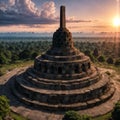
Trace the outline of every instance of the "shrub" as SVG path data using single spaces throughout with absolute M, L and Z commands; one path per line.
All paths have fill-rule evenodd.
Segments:
M 14 61 L 19 60 L 19 56 L 16 54 L 12 54 L 11 60 L 14 64 Z
M 67 112 L 66 112 L 62 120 L 90 120 L 90 117 L 86 115 L 79 115 L 77 112 L 73 111 L 69 111 Z
M 26 59 L 31 58 L 31 51 L 26 49 L 27 50 L 23 50 L 19 55 L 19 58 L 22 59 Z
M 0 64 L 5 64 L 9 61 L 8 60 L 4 54 L 2 53 L 0 53 Z
M 92 62 L 96 62 L 96 58 L 95 57 L 91 52 L 90 50 L 86 50 L 85 52 L 84 50 L 84 54 L 90 57 L 90 58 Z
M 91 54 L 89 56 L 92 62 L 97 62 L 96 58 Z
M 98 57 L 99 56 L 99 52 L 97 48 L 95 48 L 93 52 L 93 56 Z
M 114 61 L 113 58 L 110 57 L 105 61 L 109 64 L 113 64 Z
M 10 110 L 9 101 L 6 96 L 0 96 L 0 118 L 3 118 L 7 116 L 8 114 L 9 116 Z
M 98 59 L 99 62 L 105 62 L 105 57 L 103 56 L 99 56 Z
M 115 104 L 114 111 L 113 109 L 112 116 L 113 120 L 120 120 L 120 102 L 119 102 Z
M 89 56 L 91 54 L 90 50 L 85 50 L 84 54 L 85 52 L 85 55 Z
M 31 59 L 34 59 L 39 55 L 38 52 L 33 52 L 31 56 Z
M 78 113 L 74 111 L 69 111 L 65 113 L 63 120 L 79 120 L 80 117 Z
M 115 66 L 120 66 L 120 59 L 117 59 L 115 62 Z

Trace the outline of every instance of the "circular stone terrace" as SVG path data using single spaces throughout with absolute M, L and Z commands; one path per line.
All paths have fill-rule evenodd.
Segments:
M 35 109 L 28 105 L 23 104 L 23 103 L 16 98 L 12 93 L 11 91 L 11 87 L 10 87 L 14 81 L 15 75 L 25 71 L 28 68 L 18 68 L 13 70 L 1 77 L 0 78 L 0 94 L 3 95 L 3 94 L 7 96 L 10 100 L 11 108 L 14 112 L 22 115 L 32 120 L 62 120 L 62 118 L 64 114 L 64 112 L 56 112 L 43 110 Z M 118 82 L 118 78 L 114 77 L 113 78 L 114 85 L 116 89 L 116 91 L 115 93 L 110 100 L 106 102 L 101 105 L 99 105 L 93 108 L 85 109 L 87 110 L 79 110 L 78 112 L 81 114 L 87 114 L 94 117 L 96 116 L 100 116 L 109 112 L 113 109 L 114 105 L 120 98 L 120 82 Z M 99 71 L 103 74 L 110 69 L 103 69 Z M 113 75 L 117 74 L 116 73 L 110 70 L 110 73 Z M 120 79 L 120 76 L 118 76 L 119 77 Z

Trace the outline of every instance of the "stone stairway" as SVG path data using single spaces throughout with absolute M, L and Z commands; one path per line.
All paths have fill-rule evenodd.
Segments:
M 23 102 L 29 105 L 38 109 L 50 110 L 55 111 L 59 111 L 76 110 L 81 110 L 90 108 L 96 106 L 105 102 L 110 99 L 113 95 L 115 91 L 114 85 L 111 82 L 110 87 L 110 89 L 108 90 L 98 97 L 98 96 L 94 98 L 82 101 L 81 101 L 79 97 L 77 99 L 76 95 L 75 97 L 71 97 L 67 99 L 66 100 L 68 101 L 65 101 L 65 96 L 64 98 L 63 96 L 64 100 L 59 98 L 62 98 L 62 93 L 61 95 L 59 91 L 60 96 L 54 95 L 54 93 L 50 93 L 54 91 L 48 91 L 48 94 L 46 90 L 45 92 L 39 89 L 37 92 L 39 92 L 42 94 L 41 92 L 46 93 L 50 97 L 51 95 L 51 98 L 46 99 L 48 98 L 46 98 L 47 95 L 42 96 L 42 97 L 38 95 L 38 93 L 37 94 L 33 93 L 32 95 L 33 90 L 35 93 L 37 89 L 31 89 L 31 92 L 30 89 L 28 91 L 27 94 L 23 92 L 24 90 L 23 88 L 19 89 L 19 88 L 15 90 L 14 88 L 13 92 L 15 96 L 17 96 L 18 99 Z M 71 103 L 71 101 L 72 99 L 69 99 L 71 98 L 75 98 L 73 99 L 74 103 Z M 70 92 L 68 92 L 66 96 L 73 93 Z M 38 98 L 35 101 L 34 97 L 36 96 Z M 89 97 L 91 96 L 88 93 L 85 94 L 89 95 L 88 97 Z M 78 100 L 80 101 L 75 101 Z M 26 88 L 28 89 L 28 87 Z M 21 93 L 20 91 L 21 89 Z M 55 90 L 54 92 L 56 92 Z M 31 94 L 29 94 L 30 92 Z
M 38 109 L 44 108 L 46 110 L 53 110 L 57 111 L 64 110 L 78 110 L 90 108 L 103 103 L 110 99 L 113 95 L 115 91 L 115 89 L 113 83 L 111 82 L 110 81 L 109 77 L 105 74 L 104 74 L 99 77 L 98 72 L 95 73 L 95 72 L 88 77 L 80 79 L 75 80 L 49 80 L 44 78 L 40 78 L 38 79 L 37 75 L 33 72 L 32 68 L 28 68 L 26 71 L 26 72 L 16 75 L 15 82 L 13 86 L 15 86 L 14 90 L 13 91 L 14 95 L 21 101 L 30 105 Z M 84 82 L 87 82 L 88 82 L 88 78 L 90 80 L 89 83 L 90 84 L 85 83 L 86 85 L 84 86 Z

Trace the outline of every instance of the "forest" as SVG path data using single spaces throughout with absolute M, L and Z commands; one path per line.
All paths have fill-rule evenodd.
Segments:
M 25 61 L 34 60 L 36 56 L 40 55 L 46 51 L 51 47 L 52 43 L 52 42 L 48 40 L 49 41 L 42 40 L 44 41 L 0 41 L 0 67 L 2 67 L 5 65 L 16 64 L 17 61 L 22 61 L 27 60 Z M 105 63 L 109 65 L 110 64 L 111 64 L 117 67 L 120 66 L 120 43 L 108 42 L 103 41 L 95 42 L 81 41 L 77 41 L 73 44 L 82 52 L 84 52 L 84 54 L 89 56 L 91 59 L 91 61 L 97 63 L 95 62 Z M 0 75 L 2 75 L 2 71 L 0 71 Z

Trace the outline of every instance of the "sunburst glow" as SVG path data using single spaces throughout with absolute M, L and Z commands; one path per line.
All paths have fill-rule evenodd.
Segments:
M 119 27 L 120 25 L 120 17 L 116 17 L 115 19 L 114 17 L 113 24 L 114 26 Z

